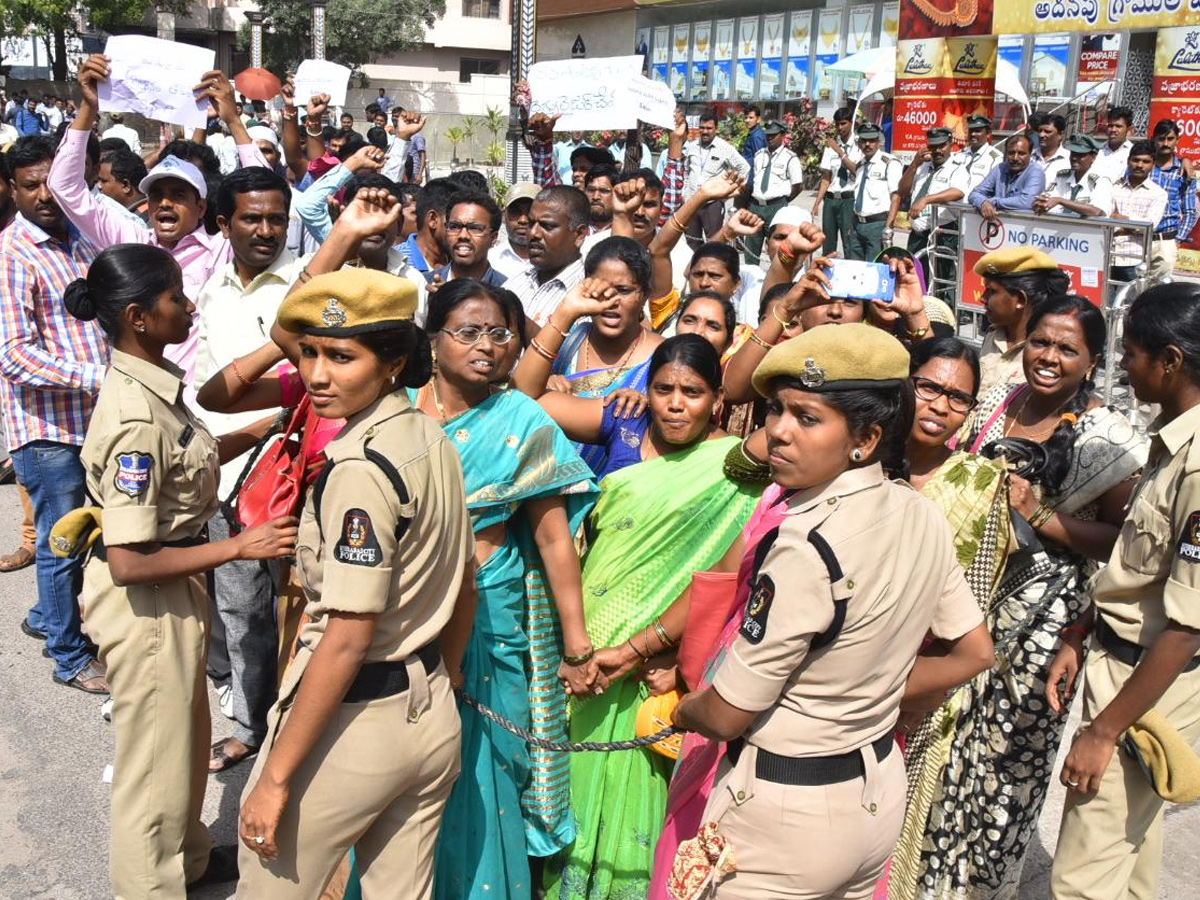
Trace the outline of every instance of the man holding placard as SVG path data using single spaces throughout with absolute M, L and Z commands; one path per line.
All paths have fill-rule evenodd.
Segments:
M 88 188 L 84 174 L 87 139 L 99 116 L 98 86 L 110 77 L 110 58 L 99 54 L 91 56 L 80 68 L 78 81 L 83 97 L 78 116 L 66 132 L 50 172 L 48 187 L 70 220 L 99 249 L 122 243 L 146 243 L 166 248 L 181 266 L 185 294 L 194 301 L 212 274 L 231 259 L 230 241 L 220 235 L 209 235 L 202 226 L 208 200 L 204 175 L 191 163 L 169 156 L 160 161 L 138 187 L 147 195 L 150 231 L 136 225 L 98 201 Z M 196 100 L 212 103 L 234 139 L 242 166 L 269 166 L 237 115 L 232 84 L 224 73 L 214 70 L 202 74 L 195 89 Z M 184 369 L 184 400 L 193 406 L 196 387 L 192 382 L 199 334 L 194 327 L 185 343 L 167 348 L 167 358 Z

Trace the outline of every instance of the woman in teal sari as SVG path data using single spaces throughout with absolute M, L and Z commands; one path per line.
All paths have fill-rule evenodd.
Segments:
M 450 674 L 466 693 L 538 735 L 559 740 L 566 737 L 566 696 L 560 680 L 579 696 L 590 693 L 597 671 L 583 618 L 579 562 L 573 538 L 596 497 L 591 472 L 553 421 L 529 397 L 501 386 L 519 353 L 524 316 L 513 294 L 464 279 L 445 284 L 431 299 L 427 323 L 436 358 L 435 378 L 415 395 L 414 404 L 440 421 L 461 455 L 476 543 L 478 602 L 474 623 L 457 623 L 456 635 L 465 642 L 461 672 Z M 547 857 L 570 844 L 575 832 L 569 806 L 568 764 L 563 755 L 527 750 L 525 742 L 463 706 L 462 773 L 449 800 L 437 849 L 435 896 L 441 899 L 531 897 L 530 857 Z

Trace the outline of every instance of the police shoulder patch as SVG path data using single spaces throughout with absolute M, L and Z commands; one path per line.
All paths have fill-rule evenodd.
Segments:
M 1180 558 L 1195 562 L 1200 562 L 1200 511 L 1193 511 L 1189 516 L 1183 533 L 1180 538 L 1177 554 Z
M 771 577 L 761 573 L 754 582 L 751 588 L 740 633 L 750 644 L 757 644 L 761 642 L 766 632 L 768 615 L 775 595 L 775 586 Z
M 333 560 L 344 564 L 371 567 L 381 566 L 383 560 L 382 553 L 371 518 L 365 510 L 358 508 L 351 508 L 344 514 L 342 527 L 334 549 Z
M 155 462 L 151 454 L 137 451 L 123 452 L 116 455 L 117 469 L 114 479 L 114 487 L 120 492 L 135 498 L 144 493 L 149 485 L 150 473 Z

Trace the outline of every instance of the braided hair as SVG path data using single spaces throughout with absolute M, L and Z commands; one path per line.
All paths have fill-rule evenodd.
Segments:
M 1095 386 L 1093 367 L 1081 383 L 1075 395 L 1063 410 L 1060 422 L 1052 434 L 1042 445 L 1047 453 L 1048 461 L 1038 480 L 1050 497 L 1059 493 L 1070 469 L 1071 457 L 1076 434 L 1075 424 L 1089 408 Z M 1036 307 L 1030 319 L 1027 334 L 1033 334 L 1045 316 L 1072 316 L 1078 320 L 1090 356 L 1099 357 L 1105 350 L 1107 331 L 1103 315 L 1091 301 L 1078 295 L 1064 295 L 1047 298 Z

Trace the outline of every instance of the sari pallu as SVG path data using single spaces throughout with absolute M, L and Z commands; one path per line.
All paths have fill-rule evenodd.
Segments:
M 559 741 L 566 738 L 566 697 L 556 678 L 562 656 L 561 633 L 554 604 L 530 526 L 518 512 L 524 501 L 565 495 L 570 528 L 576 532 L 595 500 L 591 472 L 556 425 L 533 400 L 513 391 L 504 391 L 443 425 L 462 457 L 468 504 L 474 532 L 505 521 L 508 525 L 505 543 L 484 562 L 477 574 L 478 599 L 476 618 L 463 663 L 465 692 L 541 737 Z M 434 896 L 447 900 L 470 897 L 527 897 L 532 894 L 528 857 L 551 855 L 569 844 L 574 837 L 566 755 L 527 750 L 525 742 L 460 703 L 463 733 L 462 772 L 447 804 L 438 844 Z
M 604 479 L 600 499 L 591 518 L 591 547 L 584 561 L 584 603 L 589 633 L 596 647 L 617 646 L 652 622 L 689 586 L 694 572 L 709 569 L 724 556 L 747 522 L 757 502 L 759 489 L 730 481 L 723 473 L 723 460 L 737 438 L 704 441 L 687 450 L 618 470 Z M 662 827 L 671 761 L 647 748 L 633 751 L 571 754 L 572 798 L 579 832 L 573 846 L 547 868 L 547 900 L 641 900 L 647 894 L 655 844 Z M 570 734 L 573 741 L 614 741 L 635 737 L 637 709 L 649 693 L 644 683 L 631 674 L 610 685 L 602 696 L 571 700 Z
M 1064 548 L 1047 542 L 1014 551 L 985 616 L 995 643 L 997 664 L 955 694 L 956 718 L 937 795 L 932 798 L 912 893 L 894 895 L 932 900 L 1010 900 L 1018 895 L 1023 863 L 1045 799 L 1066 720 L 1051 712 L 1044 698 L 1046 673 L 1061 644 L 1061 630 L 1078 619 L 1090 604 L 1086 584 L 1095 564 Z M 1069 471 L 1060 495 L 1043 500 L 1049 506 L 1082 519 L 1095 519 L 1096 501 L 1111 488 L 1132 477 L 1146 461 L 1146 443 L 1121 414 L 1101 406 L 1079 417 Z M 989 392 L 975 414 L 971 446 L 979 449 L 1004 435 L 1004 409 L 1029 388 L 1004 385 Z
M 631 366 L 578 370 L 578 364 L 592 327 L 589 321 L 573 327 L 564 342 L 553 368 L 553 373 L 565 376 L 572 384 L 572 394 L 585 398 L 603 398 L 620 389 L 632 389 L 646 394 L 649 374 L 649 359 Z M 607 450 L 603 445 L 583 444 L 574 444 L 580 455 L 596 473 L 601 471 L 607 457 Z

